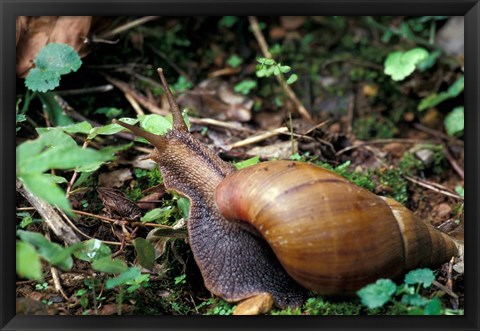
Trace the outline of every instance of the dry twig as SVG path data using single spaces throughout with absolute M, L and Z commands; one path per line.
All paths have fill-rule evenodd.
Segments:
M 52 206 L 40 199 L 25 188 L 20 180 L 16 179 L 16 189 L 40 214 L 49 228 L 55 233 L 55 235 L 69 245 L 71 245 L 80 242 L 79 238 L 76 235 L 70 226 L 66 224 Z

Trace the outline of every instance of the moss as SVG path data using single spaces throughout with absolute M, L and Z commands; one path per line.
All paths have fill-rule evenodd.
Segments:
M 353 129 L 357 139 L 363 140 L 378 139 L 385 139 L 392 138 L 396 134 L 398 130 L 392 121 L 386 118 L 379 116 L 367 116 L 358 119 L 354 122 Z

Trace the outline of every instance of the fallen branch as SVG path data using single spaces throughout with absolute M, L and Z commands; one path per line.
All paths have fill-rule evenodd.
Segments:
M 81 242 L 70 226 L 66 224 L 52 206 L 40 199 L 25 188 L 20 180 L 16 179 L 16 189 L 40 214 L 49 228 L 50 228 L 57 237 L 62 240 L 69 245 L 70 245 Z

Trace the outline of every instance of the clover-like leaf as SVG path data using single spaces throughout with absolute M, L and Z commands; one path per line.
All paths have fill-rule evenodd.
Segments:
M 405 283 L 408 284 L 422 284 L 424 288 L 426 288 L 430 286 L 433 282 L 435 279 L 435 275 L 434 277 L 433 271 L 427 268 L 424 268 L 420 269 L 416 269 L 411 271 L 405 275 Z
M 370 309 L 375 308 L 382 307 L 385 303 L 389 301 L 396 290 L 396 286 L 394 282 L 389 279 L 378 279 L 374 284 L 370 284 L 364 287 L 357 292 L 357 294 L 360 298 L 362 303 Z
M 391 76 L 393 80 L 398 81 L 405 79 L 408 76 L 415 70 L 417 64 L 428 57 L 429 52 L 422 48 L 415 48 L 405 52 L 393 52 L 388 55 L 385 61 L 384 66 L 384 73 Z
M 45 92 L 53 89 L 59 85 L 60 77 L 73 71 L 77 71 L 82 62 L 79 56 L 73 48 L 67 44 L 57 43 L 49 43 L 39 51 L 34 60 L 35 68 L 31 69 L 25 81 L 26 87 L 33 91 Z

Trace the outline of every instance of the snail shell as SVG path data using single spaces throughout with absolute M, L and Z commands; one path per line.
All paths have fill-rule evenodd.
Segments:
M 449 260 L 456 252 L 456 246 L 449 237 L 416 218 L 409 210 L 394 200 L 380 197 L 352 183 L 333 172 L 311 164 L 287 161 L 272 161 L 258 164 L 230 174 L 217 187 L 215 195 L 216 205 L 226 219 L 246 221 L 255 227 L 269 244 L 287 273 L 304 287 L 324 295 L 351 293 L 379 278 L 399 278 L 405 271 L 418 267 L 434 267 Z

